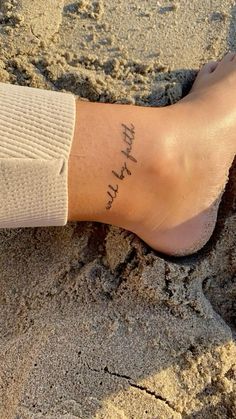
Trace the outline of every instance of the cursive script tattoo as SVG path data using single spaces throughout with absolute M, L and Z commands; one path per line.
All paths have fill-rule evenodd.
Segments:
M 125 176 L 125 172 L 126 173 L 129 175 L 131 175 L 131 173 L 126 164 L 126 162 L 125 162 L 122 168 L 121 167 L 121 171 L 119 175 L 117 172 L 116 172 L 112 170 L 112 172 L 118 179 L 123 180 Z
M 110 190 L 107 191 L 107 193 L 110 198 L 110 199 L 106 207 L 106 209 L 110 209 L 115 198 L 116 198 L 118 191 L 118 185 L 115 186 L 115 189 L 113 186 L 109 184 L 108 187 Z M 112 190 L 112 194 L 111 192 Z
M 133 146 L 133 143 L 135 139 L 135 128 L 133 124 L 131 123 L 129 128 L 126 124 L 121 123 L 122 129 L 123 141 L 128 145 L 125 150 L 121 150 L 121 153 L 125 155 L 127 159 L 135 163 L 137 163 L 137 159 L 131 154 Z M 109 210 L 112 208 L 112 205 L 118 194 L 119 189 L 119 185 L 117 183 L 114 187 L 114 185 L 109 184 L 108 187 L 107 193 L 108 197 L 108 201 L 106 205 L 106 209 Z M 126 160 L 119 171 L 112 170 L 112 173 L 115 177 L 121 181 L 125 179 L 126 176 L 131 176 L 131 172 L 127 165 L 127 164 Z
M 124 142 L 125 142 L 130 146 L 128 147 L 127 147 L 125 151 L 123 150 L 121 151 L 126 157 L 134 162 L 137 162 L 137 160 L 130 154 L 132 150 L 133 142 L 133 141 L 135 137 L 135 128 L 133 124 L 131 124 L 131 128 L 128 128 L 126 125 L 122 124 L 123 128 L 124 128 L 123 135 Z

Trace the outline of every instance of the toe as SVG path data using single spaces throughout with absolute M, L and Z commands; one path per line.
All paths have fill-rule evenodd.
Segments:
M 201 70 L 200 73 L 204 74 L 211 73 L 215 71 L 219 63 L 218 61 L 211 61 L 207 63 L 206 63 Z
M 198 81 L 201 81 L 202 77 L 203 76 L 207 76 L 205 75 L 213 73 L 216 69 L 219 63 L 218 61 L 211 61 L 203 65 L 203 66 L 199 72 L 198 71 L 197 77 L 195 83 L 198 83 Z
M 192 91 L 201 86 L 202 82 L 203 82 L 206 80 L 206 76 L 214 72 L 218 66 L 219 62 L 217 61 L 210 61 L 204 65 L 198 73 L 194 83 L 191 90 Z
M 221 63 L 224 63 L 233 61 L 236 56 L 236 53 L 232 52 L 230 52 L 226 54 L 221 61 Z

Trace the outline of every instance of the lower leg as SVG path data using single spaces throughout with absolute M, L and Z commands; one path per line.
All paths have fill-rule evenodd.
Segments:
M 86 220 L 97 221 L 130 227 L 130 223 L 142 222 L 142 212 L 144 205 L 145 191 L 149 189 L 150 176 L 153 167 L 161 173 L 165 170 L 166 177 L 174 168 L 167 165 L 167 158 L 174 158 L 168 149 L 168 142 L 166 136 L 167 116 L 169 109 L 165 108 L 149 108 L 126 105 L 93 103 L 77 101 L 77 119 L 74 138 L 70 155 L 69 164 L 69 220 Z M 153 191 L 159 198 L 157 211 L 162 215 L 166 209 L 164 204 L 165 186 L 165 179 L 158 179 L 157 190 Z M 165 132 L 165 140 L 161 139 Z M 146 202 L 145 207 L 150 203 Z M 147 216 L 146 211 L 143 217 Z M 157 132 L 156 125 L 159 127 Z

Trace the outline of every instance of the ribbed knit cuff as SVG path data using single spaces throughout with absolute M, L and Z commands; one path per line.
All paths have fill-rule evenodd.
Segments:
M 68 214 L 68 161 L 74 133 L 76 114 L 76 97 L 71 93 L 58 92 L 23 86 L 13 85 L 0 82 L 0 228 L 32 227 L 41 226 L 61 226 L 67 224 Z

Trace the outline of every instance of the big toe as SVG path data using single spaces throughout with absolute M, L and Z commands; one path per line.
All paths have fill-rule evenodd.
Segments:
M 228 52 L 222 59 L 220 62 L 222 64 L 233 61 L 236 55 L 236 53 L 234 52 Z
M 207 76 L 211 74 L 215 71 L 218 66 L 219 62 L 217 61 L 210 61 L 204 65 L 198 73 L 196 78 L 192 87 L 192 91 L 194 91 L 196 89 L 202 87 L 200 86 L 205 86 L 205 84 L 207 81 Z
M 207 63 L 206 63 L 199 72 L 198 75 L 200 77 L 205 74 L 209 74 L 214 72 L 216 69 L 219 63 L 218 61 L 211 61 Z

